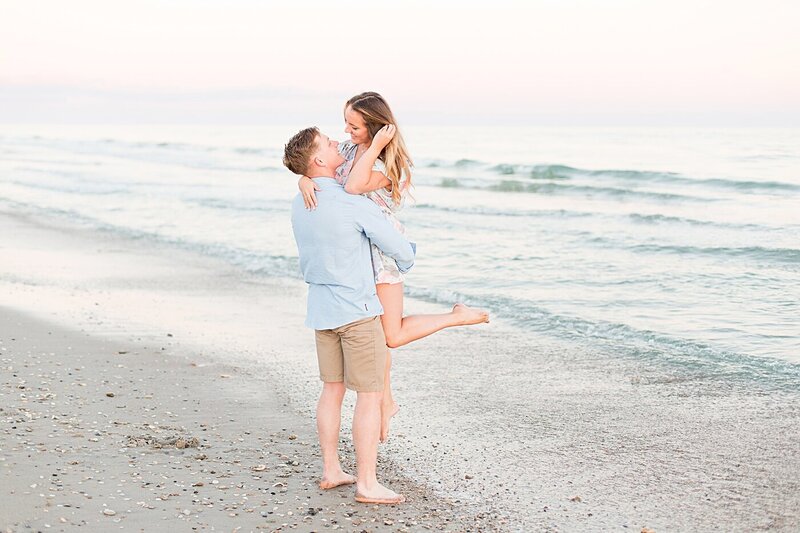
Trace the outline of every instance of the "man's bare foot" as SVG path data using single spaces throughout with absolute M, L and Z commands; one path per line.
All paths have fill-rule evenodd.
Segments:
M 382 420 L 381 421 L 380 442 L 384 443 L 388 441 L 390 421 L 392 417 L 396 415 L 399 410 L 399 405 L 394 401 L 389 405 L 382 406 L 381 413 Z
M 369 489 L 361 487 L 357 487 L 356 491 L 355 500 L 360 503 L 381 504 L 397 504 L 405 502 L 405 497 L 377 483 Z
M 483 310 L 470 308 L 464 304 L 458 303 L 454 305 L 452 313 L 460 318 L 460 325 L 469 325 L 489 322 L 489 313 Z
M 329 476 L 323 476 L 323 477 L 319 484 L 321 489 L 326 490 L 345 485 L 350 485 L 356 483 L 356 477 L 340 470 L 339 472 Z

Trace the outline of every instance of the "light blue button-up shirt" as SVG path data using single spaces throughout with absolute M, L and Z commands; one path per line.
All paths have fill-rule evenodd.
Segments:
M 309 286 L 306 325 L 317 330 L 332 329 L 367 317 L 381 315 L 383 309 L 377 297 L 371 257 L 370 240 L 387 255 L 396 260 L 399 270 L 405 274 L 413 265 L 415 253 L 413 245 L 395 229 L 375 203 L 363 196 L 350 194 L 332 178 L 313 178 L 321 190 L 317 191 L 318 205 L 315 210 L 306 210 L 300 193 L 294 200 L 292 206 L 292 226 L 299 253 L 300 266 L 304 279 Z

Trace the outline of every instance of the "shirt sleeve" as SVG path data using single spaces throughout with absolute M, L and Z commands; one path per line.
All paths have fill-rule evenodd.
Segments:
M 415 248 L 393 225 L 373 202 L 363 197 L 353 197 L 358 200 L 354 207 L 354 219 L 359 228 L 364 232 L 371 242 L 378 246 L 386 255 L 393 258 L 397 262 L 398 270 L 403 273 L 407 272 L 413 267 L 415 256 Z

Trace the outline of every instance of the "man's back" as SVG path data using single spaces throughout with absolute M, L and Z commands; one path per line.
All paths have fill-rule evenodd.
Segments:
M 292 204 L 292 224 L 300 258 L 300 266 L 304 279 L 309 285 L 308 308 L 306 325 L 315 329 L 331 329 L 363 318 L 382 314 L 383 310 L 376 295 L 371 257 L 370 239 L 388 255 L 396 260 L 401 271 L 407 271 L 413 264 L 414 252 L 407 240 L 395 230 L 376 205 L 364 197 L 346 193 L 343 187 L 330 178 L 314 178 L 319 187 L 317 209 L 310 211 L 305 209 L 302 196 L 298 195 Z

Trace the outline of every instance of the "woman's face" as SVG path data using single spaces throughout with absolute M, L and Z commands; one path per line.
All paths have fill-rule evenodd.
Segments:
M 345 132 L 349 134 L 352 142 L 355 144 L 368 144 L 371 142 L 371 138 L 365 122 L 362 116 L 359 112 L 353 110 L 351 106 L 348 106 L 345 110 Z

